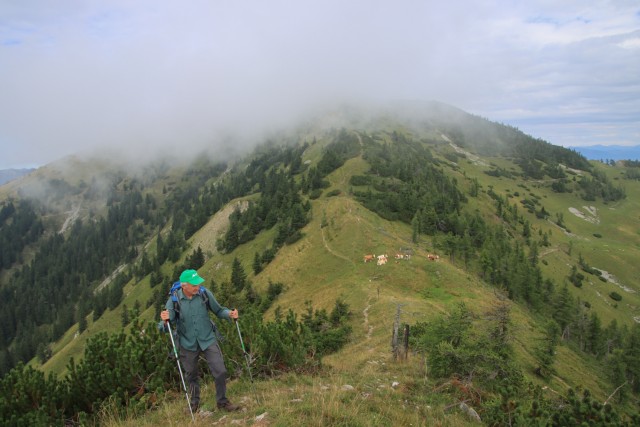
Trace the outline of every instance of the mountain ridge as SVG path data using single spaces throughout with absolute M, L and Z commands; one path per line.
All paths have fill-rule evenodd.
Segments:
M 283 282 L 285 289 L 276 302 L 301 313 L 308 299 L 319 308 L 329 309 L 335 297 L 342 295 L 356 313 L 353 342 L 344 351 L 324 357 L 332 368 L 356 376 L 353 366 L 366 366 L 384 361 L 394 314 L 398 307 L 411 321 L 434 320 L 437 314 L 451 313 L 459 302 L 465 301 L 481 312 L 498 302 L 495 289 L 486 281 L 502 267 L 484 270 L 467 269 L 474 261 L 453 247 L 475 234 L 456 234 L 456 229 L 480 220 L 472 212 L 481 212 L 485 222 L 504 227 L 503 232 L 515 236 L 527 250 L 523 255 L 540 259 L 544 273 L 558 282 L 575 280 L 568 291 L 583 298 L 606 324 L 615 319 L 631 327 L 635 294 L 618 290 L 625 296 L 617 309 L 603 290 L 613 283 L 585 271 L 605 267 L 593 253 L 589 242 L 600 241 L 614 254 L 606 262 L 607 271 L 618 276 L 620 283 L 633 284 L 634 270 L 629 261 L 638 249 L 624 243 L 635 239 L 617 242 L 611 237 L 638 224 L 628 213 L 637 203 L 630 196 L 604 202 L 610 188 L 604 184 L 594 201 L 581 198 L 592 189 L 578 183 L 576 171 L 561 176 L 553 164 L 540 165 L 541 161 L 477 154 L 484 162 L 471 161 L 471 151 L 488 149 L 486 131 L 479 146 L 467 136 L 474 132 L 453 127 L 413 129 L 390 125 L 385 131 L 378 128 L 367 131 L 360 129 L 325 131 L 320 138 L 256 155 L 239 165 L 203 166 L 181 172 L 161 171 L 159 181 L 142 190 L 160 199 L 165 192 L 180 206 L 192 205 L 188 214 L 152 207 L 152 201 L 146 202 L 151 214 L 145 221 L 176 214 L 172 222 L 164 222 L 160 233 L 149 234 L 138 247 L 141 252 L 129 262 L 138 266 L 145 254 L 152 258 L 160 236 L 165 243 L 172 239 L 172 224 L 183 224 L 203 215 L 176 260 L 163 266 L 161 283 L 171 279 L 175 269 L 204 238 L 208 240 L 203 274 L 224 289 L 236 257 L 248 269 L 256 255 L 266 255 L 283 230 L 282 225 L 260 231 L 251 239 L 241 215 L 257 215 L 251 208 L 230 217 L 230 223 L 238 222 L 241 243 L 230 247 L 228 228 L 211 227 L 215 212 L 251 200 L 256 206 L 269 190 L 268 185 L 285 180 L 284 170 L 293 172 L 289 182 L 308 190 L 299 194 L 301 205 L 310 204 L 309 223 L 281 238 L 292 240 L 275 251 L 275 257 L 261 266 L 262 270 L 249 276 L 258 292 L 266 292 L 271 282 Z M 78 338 L 84 342 L 97 330 L 113 330 L 124 308 L 154 297 L 156 277 L 140 272 L 123 285 L 121 300 L 88 324 Z M 535 357 L 531 349 L 542 329 L 535 310 L 515 301 L 512 305 L 520 336 L 514 349 L 534 382 Z M 583 355 L 580 364 L 589 368 L 593 377 L 572 373 L 569 361 L 577 358 L 569 342 L 557 348 L 561 373 L 551 378 L 551 386 L 586 383 L 596 395 L 606 397 L 603 374 Z M 65 363 L 55 356 L 67 345 L 76 348 L 70 353 L 78 355 L 83 346 L 73 345 L 77 322 L 55 347 L 48 364 L 56 363 L 59 368 L 48 368 L 63 373 Z M 128 200 L 124 197 L 140 178 L 123 178 L 114 186 L 117 206 Z M 404 213 L 416 201 L 423 199 L 438 215 L 421 213 L 416 222 Z M 540 158 L 552 158 L 558 152 L 563 159 L 571 153 L 521 137 L 535 146 Z M 439 186 L 424 199 L 416 178 L 424 173 Z M 379 266 L 361 261 L 363 256 L 370 253 L 390 255 L 387 265 Z M 226 181 L 250 189 L 231 197 L 218 190 Z M 624 178 L 621 168 L 598 166 L 610 180 Z M 601 219 L 597 225 L 571 213 L 570 207 Z M 459 198 L 460 206 L 450 211 L 430 202 L 433 198 L 445 204 Z M 228 201 L 212 204 L 210 216 L 197 208 L 220 196 Z M 140 313 L 143 318 L 155 319 L 158 300 Z M 414 254 L 411 260 L 395 260 L 394 254 L 409 247 Z M 572 191 L 552 192 L 551 185 L 562 181 Z M 626 179 L 629 194 L 637 195 L 637 183 Z M 428 259 L 430 253 L 439 253 L 442 259 L 435 262 Z M 316 181 L 313 170 L 329 171 Z M 205 170 L 210 170 L 201 181 L 191 181 Z M 275 316 L 275 304 L 266 314 L 267 319 Z M 549 248 L 540 251 L 545 239 L 551 240 Z M 209 227 L 218 231 L 214 237 L 204 231 Z M 581 270 L 572 273 L 568 265 L 581 266 Z M 86 187 L 70 185 L 71 193 Z M 597 169 L 577 158 L 575 163 Z M 218 241 L 216 252 L 211 247 L 212 241 Z M 269 206 L 277 210 L 276 198 Z M 456 151 L 451 142 L 465 150 Z M 589 169 L 578 173 L 591 176 Z M 370 349 L 376 357 L 367 358 Z M 523 289 L 513 288 L 516 296 Z M 344 155 L 343 163 L 335 160 Z

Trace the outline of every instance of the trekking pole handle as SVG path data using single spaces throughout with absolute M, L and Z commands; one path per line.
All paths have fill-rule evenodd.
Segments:
M 168 320 L 164 320 L 165 333 L 166 332 L 171 332 L 171 327 L 170 320 L 166 319 Z

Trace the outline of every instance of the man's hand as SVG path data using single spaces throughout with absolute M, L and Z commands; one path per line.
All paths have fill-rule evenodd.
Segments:
M 230 311 L 229 314 L 230 319 L 232 319 L 237 320 L 239 315 L 238 314 L 238 310 L 236 309 L 234 309 Z
M 170 315 L 168 310 L 165 310 L 160 313 L 160 315 L 162 320 L 165 321 L 165 322 L 170 320 Z

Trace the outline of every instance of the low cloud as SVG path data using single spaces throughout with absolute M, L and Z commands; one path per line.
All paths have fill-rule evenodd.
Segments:
M 69 154 L 105 148 L 138 159 L 163 150 L 176 155 L 228 144 L 230 134 L 247 145 L 256 143 L 265 131 L 289 125 L 315 109 L 347 102 L 371 103 L 392 100 L 440 100 L 496 121 L 506 122 L 555 144 L 638 142 L 640 109 L 640 57 L 637 53 L 640 22 L 635 6 L 622 2 L 585 9 L 582 2 L 549 3 L 543 0 L 520 5 L 500 1 L 473 6 L 456 2 L 437 5 L 405 0 L 396 2 L 239 2 L 225 3 L 202 1 L 171 5 L 148 1 L 82 2 L 62 1 L 53 6 L 23 2 L 0 5 L 0 94 L 0 144 L 3 153 L 0 168 L 46 163 Z

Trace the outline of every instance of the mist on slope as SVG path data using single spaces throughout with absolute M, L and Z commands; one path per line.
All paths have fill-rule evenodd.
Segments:
M 364 105 L 395 100 L 440 100 L 497 121 L 526 124 L 527 130 L 555 144 L 563 141 L 627 142 L 637 135 L 637 89 L 638 33 L 636 8 L 630 4 L 600 4 L 587 10 L 575 3 L 490 4 L 398 2 L 271 2 L 227 3 L 199 1 L 183 4 L 116 0 L 108 2 L 57 2 L 55 6 L 31 2 L 4 2 L 0 7 L 0 94 L 0 168 L 41 166 L 68 155 L 109 151 L 112 157 L 143 162 L 159 153 L 176 159 L 194 157 L 204 149 L 220 157 L 252 147 L 275 129 L 292 127 L 311 110 L 331 108 L 346 102 Z

